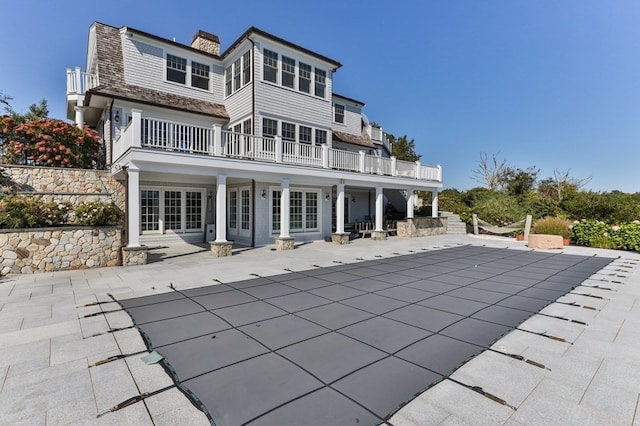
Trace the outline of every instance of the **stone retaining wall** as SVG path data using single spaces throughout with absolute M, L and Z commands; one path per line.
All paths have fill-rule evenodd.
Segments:
M 125 205 L 125 189 L 123 184 L 113 178 L 110 171 L 103 170 L 78 169 L 32 166 L 24 166 L 0 164 L 0 168 L 4 170 L 10 180 L 9 186 L 19 194 L 32 195 L 42 198 L 45 202 L 62 201 L 70 202 L 74 206 L 82 203 L 95 201 L 112 202 L 124 211 Z
M 435 218 L 427 217 L 417 217 L 413 218 L 409 218 L 404 221 L 397 221 L 397 235 L 401 237 L 418 237 L 439 235 L 443 235 L 447 233 L 447 217 L 441 217 Z
M 32 230 L 28 229 L 23 230 L 7 229 L 0 230 L 0 275 L 5 275 L 9 273 L 30 273 L 112 266 L 121 265 L 122 227 L 84 227 L 44 228 Z

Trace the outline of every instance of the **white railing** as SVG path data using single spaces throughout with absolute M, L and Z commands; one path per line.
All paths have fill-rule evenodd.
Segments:
M 416 178 L 416 163 L 398 160 L 396 166 L 397 176 Z
M 141 146 L 146 147 L 176 151 L 205 154 L 210 152 L 210 148 L 212 143 L 212 129 L 208 127 L 196 126 L 192 125 L 149 118 L 141 118 Z
M 370 135 L 372 140 L 375 141 L 382 141 L 383 133 L 381 128 L 373 126 L 371 126 L 371 133 Z
M 307 144 L 288 141 L 283 141 L 283 162 L 287 163 L 307 165 L 307 166 L 322 167 L 322 147 Z
M 84 94 L 88 90 L 98 85 L 98 78 L 97 74 L 94 74 L 80 71 L 80 68 L 75 68 L 74 70 L 70 69 L 67 69 L 67 94 Z
M 224 131 L 217 125 L 210 127 L 200 126 L 145 117 L 138 112 L 133 114 L 133 119 L 114 142 L 112 160 L 117 159 L 131 147 L 141 147 L 172 151 L 247 159 L 287 164 L 296 164 L 311 167 L 321 167 L 347 171 L 442 182 L 441 166 L 428 166 L 413 162 L 401 161 L 391 158 L 366 155 L 364 151 L 354 152 L 290 141 L 282 141 L 281 137 L 270 138 Z
M 329 165 L 330 168 L 348 171 L 360 171 L 360 157 L 359 153 L 341 150 L 332 149 L 330 150 Z

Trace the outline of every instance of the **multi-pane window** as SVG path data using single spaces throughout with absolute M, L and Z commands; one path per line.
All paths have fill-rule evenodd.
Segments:
M 165 229 L 172 230 L 181 230 L 182 206 L 182 195 L 181 191 L 164 191 L 164 221 Z
M 241 229 L 248 230 L 250 226 L 250 192 L 247 188 L 247 190 L 241 190 Z
M 247 51 L 243 56 L 242 58 L 243 68 L 243 85 L 245 85 L 249 83 L 251 79 L 251 51 Z
M 263 79 L 270 82 L 277 83 L 278 66 L 278 54 L 269 50 L 264 49 L 263 68 Z
M 279 231 L 281 226 L 280 221 L 281 216 L 280 212 L 281 200 L 281 190 L 272 190 L 272 231 Z
M 291 141 L 295 141 L 296 137 L 296 125 L 292 123 L 282 122 L 282 139 L 284 140 Z
M 186 84 L 186 68 L 187 60 L 167 53 L 167 57 L 166 61 L 167 65 L 166 72 L 166 77 L 168 81 L 177 82 L 177 83 Z
M 307 230 L 312 229 L 318 229 L 318 192 L 305 192 L 305 227 Z
M 160 199 L 159 190 L 141 190 L 141 231 L 155 231 L 159 230 Z
M 229 227 L 236 229 L 237 227 L 237 204 L 238 206 L 237 192 L 232 190 L 229 194 Z
M 242 133 L 247 134 L 252 134 L 253 132 L 252 133 L 251 119 L 246 119 L 242 124 Z
M 311 71 L 312 69 L 310 65 L 300 62 L 298 65 L 299 78 L 298 79 L 298 88 L 300 92 L 310 93 L 311 75 Z
M 315 69 L 315 96 L 325 98 L 326 76 L 326 71 L 316 68 Z
M 234 92 L 241 88 L 241 58 L 239 58 L 234 62 L 233 67 L 233 88 Z
M 227 96 L 231 95 L 232 91 L 232 66 L 230 66 L 226 68 L 225 73 L 225 95 Z
M 309 127 L 303 126 L 299 126 L 299 141 L 300 143 L 304 143 L 311 144 L 312 142 L 312 129 Z
M 327 142 L 327 132 L 324 130 L 316 129 L 315 132 L 315 144 L 318 145 L 326 144 Z
M 278 122 L 279 121 L 266 118 L 263 118 L 263 136 L 274 136 L 278 134 Z
M 186 201 L 185 205 L 186 215 L 186 230 L 201 229 L 202 227 L 202 193 L 194 191 L 186 191 Z
M 290 229 L 302 229 L 303 221 L 303 200 L 301 191 L 290 191 Z
M 207 90 L 209 90 L 209 78 L 210 66 L 193 61 L 191 63 L 191 86 Z
M 345 115 L 345 109 L 344 105 L 335 104 L 334 107 L 334 121 L 337 123 L 344 123 Z
M 294 88 L 295 70 L 295 66 L 296 60 L 292 59 L 282 55 L 282 75 L 281 84 L 286 87 Z

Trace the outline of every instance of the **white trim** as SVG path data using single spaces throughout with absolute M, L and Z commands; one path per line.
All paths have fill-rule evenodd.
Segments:
M 207 206 L 206 201 L 207 192 L 206 188 L 198 187 L 184 187 L 174 186 L 152 185 L 139 185 L 139 204 L 140 230 L 142 225 L 141 210 L 141 194 L 142 190 L 153 191 L 159 191 L 159 205 L 158 230 L 139 231 L 141 235 L 168 235 L 173 234 L 180 235 L 197 233 L 201 233 L 205 231 L 206 210 Z M 167 191 L 181 192 L 181 230 L 167 230 L 165 227 L 165 198 L 164 193 Z M 201 228 L 186 230 L 186 192 L 196 192 L 201 193 Z
M 289 191 L 290 197 L 292 192 L 302 192 L 302 228 L 292 228 L 290 225 L 289 234 L 303 234 L 307 235 L 320 234 L 322 233 L 322 224 L 323 212 L 322 210 L 324 197 L 322 188 L 290 186 Z M 316 219 L 317 227 L 306 229 L 306 196 L 305 194 L 311 192 L 317 194 L 317 215 Z M 273 229 L 273 191 L 279 191 L 282 195 L 282 187 L 279 185 L 272 185 L 268 187 L 268 198 L 269 202 L 268 206 L 269 212 L 269 218 L 268 225 L 269 233 L 272 237 L 280 235 L 280 228 L 276 229 Z

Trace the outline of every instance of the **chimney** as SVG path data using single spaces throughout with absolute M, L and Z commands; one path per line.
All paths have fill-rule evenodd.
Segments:
M 199 30 L 193 37 L 191 44 L 191 47 L 204 52 L 218 56 L 219 56 L 220 52 L 220 44 L 218 36 L 209 33 L 201 30 Z

